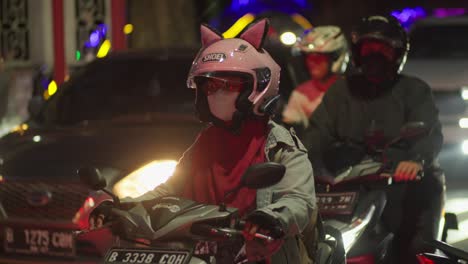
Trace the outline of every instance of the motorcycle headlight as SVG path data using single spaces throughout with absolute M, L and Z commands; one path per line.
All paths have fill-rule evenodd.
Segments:
M 114 185 L 113 192 L 120 198 L 129 197 L 133 198 L 138 197 L 151 190 L 163 183 L 173 174 L 177 164 L 177 161 L 171 160 L 157 160 L 143 166 L 122 179 Z
M 344 230 L 342 230 L 342 238 L 344 247 L 346 252 L 350 252 L 349 251 L 362 234 L 366 227 L 370 221 L 376 209 L 376 208 L 373 204 L 364 215 L 364 216 L 353 221 L 353 223 L 348 227 Z

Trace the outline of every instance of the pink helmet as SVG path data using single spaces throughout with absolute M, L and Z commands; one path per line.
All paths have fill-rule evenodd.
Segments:
M 259 116 L 264 115 L 261 106 L 267 103 L 278 94 L 279 89 L 280 71 L 280 67 L 262 47 L 269 25 L 268 20 L 264 19 L 252 25 L 237 38 L 226 39 L 220 34 L 206 25 L 201 25 L 201 31 L 202 47 L 194 61 L 190 70 L 187 82 L 189 88 L 197 89 L 197 97 L 196 104 L 198 113 L 203 121 L 210 121 L 203 117 L 203 113 L 210 115 L 206 105 L 202 103 L 206 100 L 206 96 L 198 90 L 194 79 L 198 76 L 215 76 L 220 73 L 237 74 L 247 76 L 251 81 L 249 87 L 238 96 L 236 103 L 236 111 L 246 113 L 247 111 Z

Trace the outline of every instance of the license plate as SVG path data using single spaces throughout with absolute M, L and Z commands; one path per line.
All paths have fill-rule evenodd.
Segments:
M 75 256 L 75 241 L 71 231 L 67 230 L 56 230 L 41 228 L 6 227 L 4 228 L 4 246 L 5 252 L 33 255 L 42 255 L 62 257 L 71 257 Z
M 352 214 L 357 198 L 357 192 L 343 192 L 339 193 L 317 193 L 317 202 L 319 210 L 321 214 L 340 214 L 345 215 Z
M 123 264 L 124 263 L 138 263 L 151 264 L 155 263 L 162 264 L 184 264 L 188 262 L 191 255 L 189 251 L 177 250 L 170 250 L 148 249 L 111 249 L 106 255 L 105 259 L 105 263 Z

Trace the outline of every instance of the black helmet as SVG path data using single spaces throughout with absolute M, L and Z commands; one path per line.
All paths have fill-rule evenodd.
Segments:
M 387 15 L 375 15 L 362 18 L 358 25 L 353 30 L 351 34 L 353 58 L 353 62 L 357 67 L 361 67 L 360 48 L 363 40 L 368 39 L 373 39 L 383 41 L 395 49 L 396 54 L 395 65 L 395 69 L 398 73 L 403 69 L 409 49 L 409 42 L 407 33 L 395 17 Z

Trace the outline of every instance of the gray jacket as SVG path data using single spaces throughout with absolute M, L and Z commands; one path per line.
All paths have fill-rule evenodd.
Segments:
M 391 139 L 399 135 L 400 128 L 407 122 L 418 121 L 425 122 L 431 129 L 430 134 L 416 143 L 409 151 L 413 160 L 424 161 L 427 166 L 431 165 L 441 149 L 443 139 L 441 125 L 438 116 L 438 110 L 436 106 L 429 86 L 421 80 L 410 76 L 401 75 L 388 91 L 374 98 L 366 99 L 353 95 L 352 90 L 361 90 L 365 87 L 358 86 L 356 81 L 360 76 L 353 76 L 337 81 L 326 93 L 321 104 L 313 114 L 311 120 L 311 125 L 304 134 L 303 141 L 309 151 L 312 160 L 317 161 L 330 144 L 339 141 L 363 142 L 366 131 L 373 121 L 383 132 L 386 139 Z
M 282 227 L 286 232 L 287 238 L 282 248 L 272 259 L 274 263 L 300 263 L 299 257 L 298 236 L 304 229 L 309 222 L 316 203 L 314 183 L 312 167 L 308 159 L 307 152 L 305 148 L 295 135 L 294 131 L 289 131 L 283 127 L 271 121 L 269 123 L 270 132 L 268 136 L 265 148 L 265 153 L 268 160 L 278 162 L 286 166 L 286 172 L 282 180 L 277 184 L 271 187 L 257 190 L 256 200 L 257 210 L 261 211 L 273 216 L 280 221 Z M 192 148 L 189 148 L 181 158 L 174 174 L 167 182 L 157 187 L 153 190 L 137 198 L 131 200 L 127 199 L 124 201 L 131 201 L 135 202 L 152 199 L 163 196 L 180 194 L 183 190 L 186 177 L 190 177 L 189 172 L 190 172 Z

